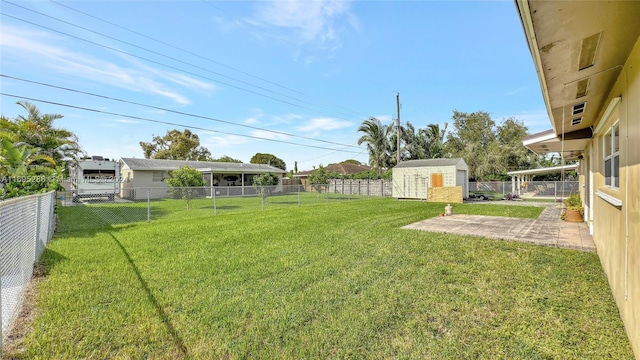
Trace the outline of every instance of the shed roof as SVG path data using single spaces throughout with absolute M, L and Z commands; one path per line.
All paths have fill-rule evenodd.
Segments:
M 393 168 L 405 168 L 422 167 L 445 166 L 462 166 L 466 168 L 467 166 L 466 162 L 461 158 L 441 158 L 437 159 L 430 159 L 410 160 L 401 162 Z
M 178 169 L 185 166 L 189 166 L 202 171 L 225 172 L 245 173 L 249 172 L 256 173 L 266 173 L 270 172 L 277 173 L 286 173 L 283 170 L 266 164 L 249 164 L 241 163 L 219 162 L 196 161 L 178 160 L 148 159 L 132 158 L 122 158 L 121 161 L 128 167 L 133 170 L 160 171 L 169 171 Z

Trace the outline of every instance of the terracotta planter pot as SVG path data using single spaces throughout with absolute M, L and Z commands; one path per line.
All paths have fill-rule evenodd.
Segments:
M 580 212 L 580 210 L 571 210 L 567 209 L 565 215 L 565 221 L 572 222 L 583 222 L 583 218 Z

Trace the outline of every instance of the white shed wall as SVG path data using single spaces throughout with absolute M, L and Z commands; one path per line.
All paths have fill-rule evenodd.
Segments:
M 431 175 L 438 173 L 443 174 L 443 187 L 457 186 L 456 181 L 457 170 L 455 166 L 434 166 L 432 167 L 396 168 L 392 169 L 393 183 L 393 197 L 398 198 L 426 199 L 427 194 L 427 190 L 431 185 Z

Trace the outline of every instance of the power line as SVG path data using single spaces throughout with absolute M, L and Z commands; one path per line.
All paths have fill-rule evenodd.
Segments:
M 169 65 L 147 58 L 137 55 L 89 40 L 42 25 L 0 12 L 1 15 L 36 26 L 82 41 L 116 52 L 162 66 L 170 69 L 178 71 L 224 85 L 276 101 L 303 109 L 318 113 L 322 113 L 318 110 L 307 107 L 254 91 L 222 81 L 214 79 L 192 72 Z M 268 90 L 270 92 L 275 93 L 275 92 Z M 347 119 L 341 118 L 341 119 L 345 120 Z
M 53 16 L 48 15 L 13 3 L 9 1 L 4 0 L 4 2 L 23 9 L 57 21 L 86 31 L 133 47 L 171 60 L 199 69 L 243 84 L 254 87 L 261 90 L 288 98 L 308 105 L 320 107 L 320 106 L 310 103 L 301 99 L 289 96 L 285 94 L 279 93 L 267 88 L 263 87 L 214 71 L 179 59 L 153 50 L 148 49 L 138 45 L 98 32 L 85 27 L 80 26 Z
M 210 62 L 215 64 L 240 73 L 247 76 L 254 78 L 279 87 L 302 95 L 309 96 L 301 92 L 261 77 L 241 70 L 209 58 L 171 44 L 144 34 L 109 21 L 93 15 L 74 8 L 56 1 L 50 0 L 50 2 L 81 14 L 118 28 L 145 38 L 161 44 L 190 55 Z
M 122 114 L 101 110 L 67 104 L 46 100 L 28 97 L 0 92 L 0 95 L 21 99 L 65 107 L 97 113 L 122 117 L 143 121 L 182 127 L 191 129 L 236 136 L 268 141 L 305 147 L 315 148 L 334 151 L 338 151 L 352 153 L 358 153 L 360 152 L 346 150 L 342 150 L 320 146 L 296 143 L 282 140 L 265 138 L 256 136 L 234 133 L 216 130 L 188 125 L 146 118 L 130 115 Z
M 178 111 L 151 105 L 136 102 L 112 97 L 64 87 L 58 86 L 51 84 L 25 79 L 3 74 L 0 73 L 0 77 L 16 80 L 62 90 L 91 96 L 105 99 L 120 102 L 153 109 L 160 110 L 185 116 L 223 123 L 272 133 L 282 135 L 298 138 L 326 143 L 339 146 L 361 148 L 358 146 L 345 144 L 319 139 L 292 134 L 280 131 L 267 129 L 244 124 L 240 124 L 229 121 L 219 119 L 195 114 Z
M 4 0 L 4 2 L 9 4 L 40 15 L 86 31 L 133 47 L 196 68 L 216 75 L 225 78 L 274 94 L 305 104 L 319 108 L 323 108 L 324 106 L 316 104 L 263 87 L 250 82 L 238 79 L 191 63 L 123 40 L 105 34 L 38 11 Z M 55 1 L 50 1 L 56 4 L 99 20 L 109 24 L 160 43 L 199 58 L 233 70 L 287 90 L 293 92 L 309 97 L 310 96 L 296 90 L 231 67 L 211 59 L 183 49 L 126 28 L 72 8 L 66 5 L 60 4 Z M 340 106 L 339 108 L 352 112 L 357 115 L 357 111 Z M 341 112 L 337 113 L 347 116 L 352 116 L 354 115 Z M 228 86 L 229 84 L 218 82 Z M 22 18 L 17 20 L 25 21 Z M 104 45 L 98 44 L 97 45 L 105 47 Z

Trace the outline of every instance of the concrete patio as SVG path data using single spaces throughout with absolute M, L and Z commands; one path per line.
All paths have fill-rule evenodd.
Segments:
M 562 209 L 560 205 L 554 203 L 546 206 L 540 216 L 536 219 L 511 218 L 494 216 L 464 215 L 442 216 L 432 218 L 408 225 L 402 229 L 411 229 L 450 234 L 476 236 L 494 239 L 524 242 L 539 245 L 571 249 L 583 251 L 595 252 L 596 248 L 592 237 L 589 233 L 586 223 L 573 223 L 560 220 L 560 216 Z

